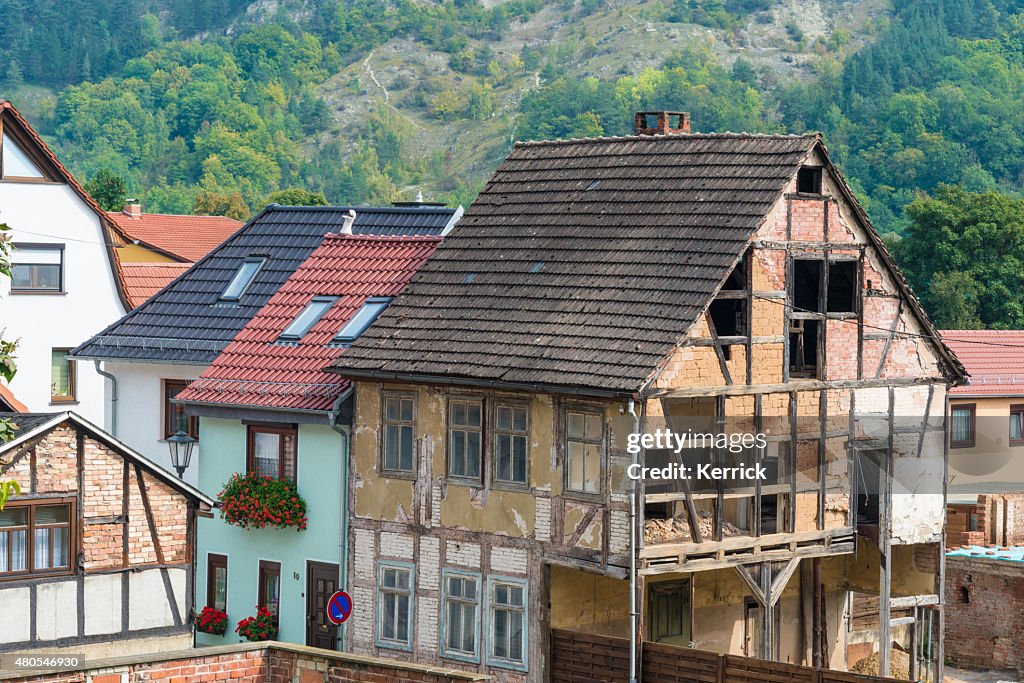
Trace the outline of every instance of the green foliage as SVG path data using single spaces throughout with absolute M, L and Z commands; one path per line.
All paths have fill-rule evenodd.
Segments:
M 290 188 L 271 193 L 262 199 L 259 203 L 263 206 L 274 203 L 286 206 L 326 206 L 328 203 L 322 192 L 311 192 L 307 190 L 299 188 Z
M 21 491 L 20 487 L 15 480 L 6 480 L 4 481 L 0 481 L 0 511 L 2 511 L 5 506 L 8 499 L 13 495 L 20 495 Z M 13 435 L 0 439 L 4 441 L 9 440 Z
M 7 383 L 12 379 L 16 371 L 16 367 L 13 355 L 16 347 L 16 343 L 0 339 L 0 374 Z M 9 233 L 10 229 L 8 225 L 0 223 L 0 276 L 11 277 L 11 268 L 9 258 L 11 243 Z M 2 480 L 0 484 L 0 511 L 4 508 L 6 502 L 11 495 L 20 495 L 20 488 L 17 482 L 13 480 Z M 12 439 L 17 427 L 7 419 L 0 421 L 0 444 Z M 0 467 L 6 463 L 0 460 Z
M 951 328 L 978 327 L 1020 329 L 1024 323 L 1024 201 L 995 192 L 974 193 L 958 187 L 940 186 L 932 197 L 920 196 L 907 207 L 909 222 L 906 236 L 894 245 L 895 254 L 906 276 L 939 326 Z
M 126 185 L 124 179 L 105 168 L 100 168 L 85 184 L 84 188 L 95 201 L 105 210 L 110 211 L 122 208 L 126 195 Z

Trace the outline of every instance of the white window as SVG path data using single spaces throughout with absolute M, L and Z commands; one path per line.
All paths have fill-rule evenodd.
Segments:
M 565 428 L 566 490 L 580 493 L 597 494 L 601 493 L 601 480 L 604 458 L 602 419 L 600 414 L 596 413 L 568 410 L 565 414 Z
M 288 341 L 297 341 L 304 337 L 331 307 L 337 299 L 333 297 L 314 297 L 281 334 L 281 339 Z
M 238 301 L 244 293 L 245 293 L 266 260 L 264 257 L 248 257 L 241 265 L 222 294 L 221 299 L 227 301 Z
M 378 597 L 378 645 L 406 649 L 411 648 L 411 624 L 413 616 L 413 571 L 411 566 L 392 565 L 381 563 L 379 570 Z
M 11 274 L 12 279 L 11 286 L 12 292 L 63 292 L 63 266 L 64 246 L 60 245 L 32 244 L 34 245 L 16 245 L 11 254 L 12 269 Z
M 481 471 L 482 410 L 483 406 L 482 401 L 474 400 L 450 399 L 449 404 L 449 476 L 479 480 Z
M 8 135 L 4 134 L 2 138 L 2 167 L 1 171 L 4 178 L 44 178 L 44 175 L 25 153 Z
M 458 573 L 446 573 L 444 587 L 444 632 L 442 655 L 450 657 L 475 660 L 478 658 L 479 594 L 479 581 L 477 576 Z
M 413 460 L 415 424 L 414 396 L 410 394 L 386 394 L 383 401 L 383 471 L 409 474 L 414 472 Z
M 521 669 L 526 669 L 527 657 L 527 625 L 525 609 L 527 594 L 526 582 L 509 579 L 490 579 L 489 609 L 490 639 L 488 654 L 489 664 Z
M 380 315 L 390 302 L 392 298 L 384 297 L 369 298 L 356 313 L 343 327 L 334 338 L 334 343 L 347 344 L 354 342 L 371 323 Z
M 494 415 L 495 480 L 503 483 L 527 484 L 528 414 L 527 406 L 521 405 L 497 404 L 495 408 Z

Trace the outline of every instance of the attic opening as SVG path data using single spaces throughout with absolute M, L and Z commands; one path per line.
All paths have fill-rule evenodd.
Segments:
M 822 167 L 803 166 L 799 169 L 797 175 L 797 192 L 803 194 L 811 194 L 820 195 L 822 192 Z
M 820 312 L 820 296 L 824 264 L 822 260 L 798 259 L 793 262 L 792 302 L 796 312 Z
M 828 270 L 827 313 L 856 313 L 856 296 L 857 262 L 852 260 L 829 262 Z
M 724 337 L 741 337 L 747 335 L 747 302 L 745 296 L 745 275 L 744 264 L 740 263 L 728 277 L 722 287 L 719 297 L 712 301 L 709 307 L 709 314 L 715 329 L 715 334 L 719 338 L 724 356 L 727 360 L 731 358 L 730 347 L 736 340 L 722 339 Z

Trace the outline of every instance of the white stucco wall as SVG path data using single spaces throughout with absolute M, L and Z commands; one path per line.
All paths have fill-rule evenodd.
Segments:
M 98 424 L 104 424 L 104 379 L 96 373 L 92 363 L 77 362 L 76 404 L 50 404 L 50 365 L 52 348 L 73 348 L 126 313 L 118 297 L 98 217 L 68 185 L 53 183 L 26 183 L 0 181 L 0 221 L 10 225 L 13 242 L 64 245 L 64 294 L 10 294 L 10 279 L 0 277 L 0 329 L 5 339 L 20 339 L 17 355 L 18 372 L 10 387 L 14 394 L 33 411 L 49 411 L 69 408 Z
M 169 471 L 174 472 L 170 459 L 169 450 L 163 434 L 164 417 L 163 410 L 163 381 L 167 379 L 195 379 L 207 366 L 103 362 L 103 369 L 117 377 L 116 429 L 112 430 L 118 438 Z M 200 425 L 200 442 L 195 446 L 189 468 L 185 472 L 184 480 L 195 486 L 198 480 L 198 465 L 202 438 Z M 115 408 L 107 391 L 108 419 L 105 427 L 110 431 Z

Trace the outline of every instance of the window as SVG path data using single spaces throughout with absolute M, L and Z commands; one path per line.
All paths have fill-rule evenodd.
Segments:
M 72 503 L 53 503 L 49 501 L 35 501 L 28 504 L 9 503 L 0 514 L 0 575 L 69 573 L 72 569 L 73 552 L 71 526 L 72 515 Z
M 333 297 L 314 297 L 280 335 L 281 340 L 297 341 L 304 337 L 331 307 L 337 299 Z
M 442 655 L 465 659 L 477 659 L 479 599 L 478 580 L 477 576 L 451 573 L 446 573 L 444 581 L 444 602 L 443 627 L 444 631 Z
M 266 257 L 247 257 L 241 265 L 224 291 L 220 298 L 226 301 L 238 301 L 244 293 L 245 293 L 266 260 Z
M 794 259 L 793 264 L 793 281 L 791 285 L 792 300 L 795 312 L 812 312 L 821 313 L 819 295 L 823 280 L 823 260 L 803 259 Z
M 259 567 L 258 606 L 267 608 L 272 616 L 275 625 L 279 625 L 280 595 L 280 563 L 260 560 Z
M 975 432 L 976 408 L 975 404 L 959 404 L 951 406 L 951 429 L 950 446 L 954 448 L 975 447 Z
M 68 358 L 71 349 L 53 349 L 51 353 L 51 402 L 74 402 L 76 398 L 76 362 Z
M 794 377 L 817 377 L 818 339 L 819 320 L 797 319 L 790 322 L 789 333 L 789 355 L 790 375 Z
M 412 567 L 381 564 L 379 570 L 378 597 L 378 645 L 406 649 L 411 648 L 411 631 L 410 627 L 412 619 L 413 583 Z
M 803 167 L 798 170 L 797 179 L 797 192 L 803 194 L 821 194 L 822 188 L 822 167 Z
M 174 380 L 168 379 L 163 381 L 164 395 L 164 436 L 164 440 L 180 431 L 187 433 L 194 438 L 198 438 L 198 419 L 187 415 L 183 405 L 172 403 L 172 399 L 187 388 L 188 382 L 184 380 Z
M 347 344 L 355 341 L 370 324 L 380 315 L 390 302 L 391 298 L 383 297 L 369 298 L 356 313 L 343 327 L 334 338 L 335 343 Z
M 17 143 L 16 143 L 5 133 L 2 137 L 2 167 L 1 171 L 4 178 L 21 178 L 44 179 L 44 175 Z
M 657 642 L 667 642 L 688 646 L 690 638 L 690 590 L 688 581 L 665 582 L 652 584 L 650 601 L 651 615 L 650 631 L 652 639 Z
M 385 394 L 383 402 L 384 427 L 383 442 L 383 470 L 394 472 L 413 473 L 413 449 L 415 421 L 414 399 L 413 395 L 397 394 Z
M 526 406 L 519 405 L 497 404 L 494 411 L 495 481 L 518 484 L 527 484 L 528 411 Z
M 209 553 L 207 564 L 207 606 L 222 611 L 226 611 L 227 599 L 227 583 L 228 579 L 227 566 L 228 557 L 224 555 Z
M 297 430 L 291 427 L 275 427 L 251 425 L 248 428 L 248 451 L 247 466 L 249 472 L 258 472 L 276 479 L 285 479 L 296 480 L 296 452 Z
M 490 642 L 488 654 L 489 663 L 499 666 L 506 666 L 519 669 L 525 669 L 527 660 L 527 624 L 525 613 L 527 587 L 525 582 L 502 579 L 493 579 L 490 584 L 489 598 L 490 614 Z
M 566 490 L 574 492 L 592 494 L 599 494 L 601 490 L 601 477 L 603 466 L 603 433 L 602 418 L 599 413 L 595 413 L 569 410 L 565 412 L 566 456 Z
M 451 399 L 449 403 L 449 476 L 479 480 L 481 475 L 482 417 L 482 400 L 463 400 Z
M 1012 446 L 1024 445 L 1024 404 L 1010 404 L 1009 427 L 1009 444 Z
M 64 292 L 63 269 L 64 245 L 24 244 L 16 245 L 11 255 L 11 293 L 44 292 Z
M 839 261 L 829 261 L 828 268 L 827 313 L 854 313 L 857 309 L 856 287 L 857 279 L 857 261 L 851 260 L 843 260 Z

